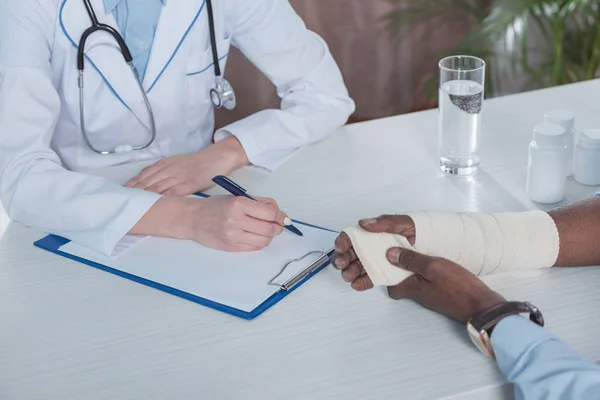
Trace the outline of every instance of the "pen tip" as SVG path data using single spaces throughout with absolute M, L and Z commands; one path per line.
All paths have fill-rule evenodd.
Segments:
M 289 225 L 289 226 L 284 227 L 291 232 L 299 236 L 303 236 L 303 233 L 298 229 L 294 226 L 293 225 Z

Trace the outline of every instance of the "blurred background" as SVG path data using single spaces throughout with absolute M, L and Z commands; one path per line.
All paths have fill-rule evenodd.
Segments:
M 289 0 L 309 28 L 325 38 L 342 72 L 351 95 L 356 102 L 357 109 L 350 122 L 355 122 L 437 107 L 438 62 L 444 55 L 467 54 L 481 57 L 488 63 L 486 98 L 544 87 L 597 78 L 600 60 L 600 0 Z M 238 108 L 233 112 L 218 112 L 216 125 L 221 126 L 263 109 L 278 107 L 279 100 L 271 83 L 235 49 L 230 54 L 226 75 L 236 89 L 239 99 Z
M 350 123 L 437 107 L 438 62 L 444 55 L 467 54 L 482 57 L 487 63 L 486 94 L 487 98 L 538 88 L 597 78 L 600 62 L 600 0 L 289 0 L 309 28 L 322 36 L 328 44 L 343 74 L 351 95 L 358 107 Z M 222 126 L 265 108 L 278 108 L 279 100 L 270 82 L 233 48 L 229 58 L 226 75 L 235 87 L 239 106 L 232 112 L 220 110 L 217 114 L 217 126 Z M 8 218 L 0 206 L 0 233 L 8 223 Z

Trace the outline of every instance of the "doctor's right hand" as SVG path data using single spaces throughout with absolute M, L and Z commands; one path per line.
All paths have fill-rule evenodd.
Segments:
M 244 197 L 222 196 L 215 196 L 210 198 L 198 200 L 194 198 L 187 221 L 188 234 L 191 239 L 208 247 L 233 252 L 241 252 L 256 251 L 267 247 L 274 237 L 282 233 L 285 218 L 286 214 L 281 211 L 273 199 L 257 198 L 258 201 L 253 201 Z

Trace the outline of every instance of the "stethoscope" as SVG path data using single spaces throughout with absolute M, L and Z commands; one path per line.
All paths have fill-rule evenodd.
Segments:
M 133 63 L 133 58 L 130 51 L 123 38 L 113 27 L 99 22 L 92 6 L 90 0 L 83 0 L 86 9 L 91 21 L 92 26 L 84 31 L 80 39 L 77 56 L 77 67 L 79 71 L 78 83 L 79 91 L 80 118 L 81 130 L 87 146 L 96 153 L 102 155 L 127 153 L 133 151 L 146 149 L 156 140 L 156 125 L 153 111 L 136 68 Z M 144 100 L 150 119 L 151 136 L 148 142 L 142 146 L 120 145 L 109 151 L 102 151 L 94 147 L 89 138 L 85 124 L 84 109 L 84 75 L 85 43 L 90 35 L 100 31 L 108 33 L 116 40 L 126 62 L 130 68 Z M 236 97 L 232 85 L 221 75 L 214 23 L 212 0 L 206 0 L 210 34 L 210 38 L 215 76 L 215 83 L 209 94 L 213 105 L 217 108 L 234 109 L 236 105 Z

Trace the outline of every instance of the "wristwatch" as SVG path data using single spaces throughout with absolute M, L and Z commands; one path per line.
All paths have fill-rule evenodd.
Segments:
M 495 355 L 491 343 L 491 335 L 493 330 L 500 320 L 512 315 L 525 314 L 529 314 L 529 319 L 540 326 L 544 327 L 544 320 L 540 310 L 528 302 L 505 302 L 494 306 L 487 310 L 471 318 L 467 324 L 467 331 L 472 341 L 481 352 L 490 358 L 495 359 Z

